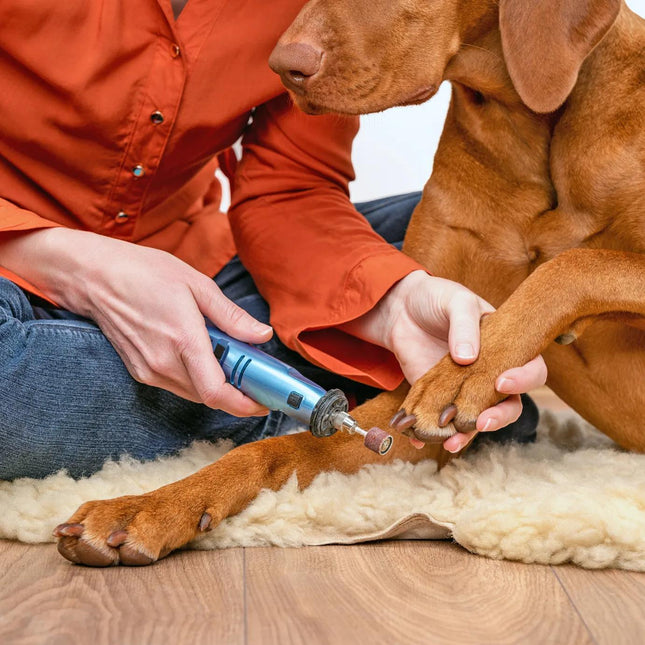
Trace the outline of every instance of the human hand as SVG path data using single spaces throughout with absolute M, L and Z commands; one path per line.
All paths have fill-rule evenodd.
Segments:
M 396 283 L 373 309 L 360 318 L 343 325 L 343 329 L 359 337 L 389 349 L 394 353 L 408 382 L 413 383 L 430 369 L 449 351 L 454 361 L 464 366 L 476 361 L 480 346 L 480 320 L 483 315 L 495 311 L 491 305 L 460 284 L 431 276 L 422 271 L 415 271 Z M 470 433 L 456 433 L 444 442 L 444 447 L 451 452 L 457 452 L 467 445 L 477 432 L 490 432 L 502 428 L 518 419 L 522 410 L 520 394 L 543 385 L 546 380 L 546 365 L 539 355 L 523 366 L 508 370 L 496 378 L 496 391 L 510 395 L 505 400 L 481 413 L 476 422 L 477 430 Z M 423 443 L 416 439 L 409 439 L 414 446 L 422 447 Z
M 55 228 L 20 236 L 13 247 L 3 246 L 3 261 L 13 257 L 30 258 L 29 265 L 42 268 L 24 276 L 62 307 L 95 321 L 118 353 L 132 377 L 142 383 L 167 390 L 186 399 L 239 416 L 265 415 L 269 411 L 228 384 L 214 354 L 204 321 L 204 315 L 222 330 L 243 341 L 260 344 L 271 338 L 272 328 L 257 321 L 224 296 L 212 280 L 169 253 L 86 232 Z

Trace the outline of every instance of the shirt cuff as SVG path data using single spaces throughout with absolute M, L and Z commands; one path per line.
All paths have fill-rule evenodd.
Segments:
M 403 380 L 403 374 L 395 355 L 386 349 L 355 337 L 337 328 L 337 326 L 355 319 L 370 311 L 394 284 L 413 271 L 427 269 L 398 250 L 389 254 L 369 256 L 354 267 L 348 277 L 341 297 L 343 305 L 333 313 L 333 319 L 319 325 L 312 324 L 296 331 L 294 342 L 295 348 L 310 361 L 326 369 L 365 384 L 387 390 L 394 390 Z

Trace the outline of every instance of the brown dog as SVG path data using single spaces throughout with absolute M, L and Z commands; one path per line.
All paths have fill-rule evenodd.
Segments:
M 617 0 L 311 0 L 282 38 L 270 60 L 302 109 L 308 112 L 363 113 L 428 100 L 445 78 L 453 84 L 453 96 L 432 174 L 410 225 L 404 249 L 436 275 L 461 282 L 500 309 L 483 321 L 481 357 L 470 367 L 458 367 L 447 357 L 411 388 L 381 395 L 353 412 L 362 426 L 383 425 L 402 407 L 408 418 L 397 425 L 424 439 L 472 428 L 479 413 L 502 398 L 494 389 L 495 376 L 543 352 L 548 365 L 550 386 L 583 416 L 626 448 L 645 451 L 645 135 L 645 23 Z M 296 469 L 303 488 L 322 470 L 354 472 L 367 462 L 382 459 L 365 450 L 356 439 L 340 433 L 324 441 L 303 433 L 242 446 L 190 477 L 145 495 L 86 503 L 58 530 L 60 552 L 71 561 L 94 565 L 150 563 L 191 540 L 199 532 L 246 507 L 262 487 L 279 488 Z M 436 443 L 419 452 L 400 439 L 387 458 L 447 460 L 447 454 Z

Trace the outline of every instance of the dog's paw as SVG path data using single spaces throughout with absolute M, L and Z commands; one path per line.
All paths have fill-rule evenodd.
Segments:
M 467 366 L 456 365 L 448 355 L 412 386 L 403 404 L 402 408 L 392 419 L 391 426 L 396 430 L 427 443 L 442 441 L 458 432 L 470 432 L 475 430 L 476 420 L 481 412 L 502 400 L 505 396 L 494 390 L 496 370 L 491 370 L 481 356 L 475 364 Z
M 151 564 L 194 538 L 196 534 L 209 528 L 211 523 L 211 516 L 204 509 L 196 508 L 161 495 L 157 492 L 140 496 L 127 496 L 108 500 L 87 502 L 81 506 L 67 522 L 60 525 L 54 530 L 54 536 L 58 538 L 58 552 L 72 563 L 101 567 L 119 564 L 137 566 Z

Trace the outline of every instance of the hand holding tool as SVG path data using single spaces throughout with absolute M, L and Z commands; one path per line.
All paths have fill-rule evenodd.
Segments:
M 393 442 L 392 436 L 380 428 L 374 427 L 367 431 L 361 428 L 348 412 L 349 404 L 343 392 L 338 389 L 325 390 L 288 365 L 253 346 L 233 338 L 206 321 L 208 332 L 214 349 L 214 353 L 229 383 L 257 402 L 272 410 L 278 410 L 306 425 L 311 433 L 317 437 L 329 436 L 340 430 L 363 435 L 365 446 L 381 455 L 386 455 Z

